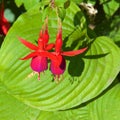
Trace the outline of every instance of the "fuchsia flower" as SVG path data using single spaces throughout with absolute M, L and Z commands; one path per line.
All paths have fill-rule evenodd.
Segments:
M 35 71 L 39 73 L 39 77 L 38 77 L 40 80 L 40 72 L 42 72 L 48 69 L 47 57 L 48 58 L 51 60 L 50 69 L 53 74 L 54 74 L 56 80 L 57 77 L 59 80 L 60 75 L 63 74 L 66 68 L 66 62 L 63 56 L 74 56 L 82 53 L 88 48 L 84 48 L 79 50 L 69 51 L 65 52 L 61 50 L 62 48 L 63 41 L 62 40 L 62 28 L 61 23 L 56 37 L 56 41 L 55 44 L 51 43 L 52 44 L 48 44 L 49 38 L 47 21 L 46 19 L 45 25 L 40 32 L 40 34 L 38 40 L 38 46 L 35 45 L 21 38 L 19 38 L 20 42 L 30 49 L 33 50 L 35 50 L 23 58 L 20 59 L 22 60 L 26 60 L 30 58 L 32 58 L 31 63 L 31 68 Z M 47 52 L 53 48 L 55 48 L 55 51 L 53 52 Z
M 52 54 L 48 52 L 47 51 L 52 49 L 54 46 L 54 44 L 50 43 L 52 44 L 48 44 L 49 37 L 47 25 L 47 21 L 46 24 L 44 28 L 42 28 L 41 32 L 40 30 L 40 35 L 38 39 L 38 46 L 35 45 L 21 38 L 19 38 L 20 42 L 24 44 L 27 47 L 32 50 L 34 50 L 34 52 L 32 52 L 23 58 L 20 59 L 22 60 L 26 60 L 32 58 L 31 62 L 31 66 L 32 70 L 33 70 L 39 73 L 39 75 L 38 79 L 40 79 L 40 72 L 42 72 L 46 70 L 47 70 L 48 66 L 47 59 L 47 57 L 56 61 L 57 61 L 56 55 L 55 57 L 53 54 Z
M 8 21 L 4 16 L 4 6 L 3 1 L 0 6 L 0 34 L 2 35 L 6 35 L 10 27 L 10 23 Z
M 62 26 L 60 26 L 60 27 L 57 34 L 56 39 L 55 48 L 55 52 L 52 53 L 58 58 L 59 62 L 59 64 L 57 60 L 57 62 L 53 60 L 51 60 L 50 68 L 51 72 L 56 76 L 54 77 L 59 79 L 60 75 L 63 74 L 66 68 L 66 62 L 63 56 L 74 56 L 82 53 L 87 50 L 87 46 L 86 48 L 84 48 L 77 50 L 71 51 L 67 51 L 65 52 L 61 50 L 63 42 L 62 39 Z

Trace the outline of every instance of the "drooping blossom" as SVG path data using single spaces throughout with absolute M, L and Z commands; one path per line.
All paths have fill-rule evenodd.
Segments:
M 4 5 L 3 1 L 0 5 L 0 35 L 6 35 L 10 27 L 10 24 L 6 18 L 5 19 L 4 12 Z
M 20 59 L 22 60 L 26 60 L 32 58 L 31 63 L 31 67 L 34 71 L 38 72 L 39 76 L 38 78 L 40 79 L 40 72 L 42 72 L 48 69 L 48 65 L 47 58 L 51 59 L 50 68 L 51 72 L 54 74 L 55 78 L 55 79 L 59 79 L 61 74 L 63 74 L 65 72 L 66 66 L 66 62 L 64 56 L 74 56 L 82 53 L 86 51 L 88 47 L 77 50 L 71 51 L 62 51 L 62 43 L 63 45 L 62 36 L 62 27 L 61 22 L 59 26 L 60 26 L 57 34 L 55 44 L 51 43 L 52 44 L 48 44 L 49 40 L 48 27 L 47 22 L 48 22 L 46 18 L 45 24 L 40 32 L 40 34 L 38 40 L 38 46 L 35 45 L 30 42 L 27 41 L 21 38 L 19 38 L 20 42 L 30 49 L 33 50 L 32 52 L 23 58 Z M 55 48 L 54 51 L 55 52 L 47 52 L 52 49 Z
M 77 50 L 71 51 L 62 51 L 62 46 L 63 42 L 62 37 L 62 28 L 61 23 L 56 37 L 55 48 L 55 52 L 52 53 L 58 58 L 58 59 L 57 63 L 53 58 L 51 61 L 50 68 L 51 72 L 55 75 L 55 79 L 59 79 L 60 75 L 63 74 L 66 68 L 66 62 L 64 56 L 75 56 L 80 54 L 86 51 L 87 49 L 87 47 Z
M 47 20 L 46 19 L 45 24 L 40 32 L 40 34 L 38 40 L 38 46 L 35 45 L 30 42 L 27 41 L 21 38 L 19 38 L 20 42 L 30 49 L 33 50 L 32 52 L 23 58 L 20 59 L 22 60 L 26 60 L 32 58 L 31 62 L 31 66 L 32 70 L 36 71 L 36 73 L 37 71 L 39 75 L 38 79 L 40 79 L 40 72 L 42 72 L 48 69 L 48 65 L 47 58 L 49 58 L 53 60 L 57 61 L 56 55 L 55 57 L 53 54 L 52 54 L 47 51 L 50 50 L 54 47 L 54 44 L 53 43 L 49 44 L 48 45 L 49 37 L 47 24 Z

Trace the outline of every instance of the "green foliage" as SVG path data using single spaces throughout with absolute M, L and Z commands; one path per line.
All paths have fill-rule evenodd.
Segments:
M 113 15 L 118 9 L 120 7 L 120 3 L 119 5 L 118 2 L 115 0 L 109 0 L 111 1 L 106 1 L 105 5 L 103 2 L 103 7 L 107 17 L 109 17 Z M 102 1 L 103 0 L 101 0 L 101 1 Z
M 0 98 L 3 100 L 1 101 L 0 102 L 1 107 L 0 112 L 0 118 L 6 120 L 12 119 L 19 120 L 27 120 L 25 119 L 31 120 L 35 119 L 36 120 L 49 120 L 47 119 L 54 120 L 67 120 L 65 119 L 74 120 L 91 120 L 89 119 L 96 120 L 107 120 L 105 119 L 114 120 L 118 120 L 120 117 L 119 110 L 120 112 L 120 93 L 119 95 L 120 88 L 120 84 L 119 82 L 116 84 L 112 84 L 112 86 L 110 87 L 95 100 L 90 101 L 90 103 L 83 104 L 82 106 L 79 106 L 76 108 L 65 111 L 52 111 L 54 112 L 40 111 L 36 109 L 32 108 L 31 108 L 23 104 L 10 95 L 5 92 L 2 92 L 1 96 L 0 94 Z M 0 86 L 1 87 L 1 83 Z M 0 89 L 1 91 L 1 88 Z
M 120 42 L 120 25 L 119 27 L 120 18 L 116 12 L 119 8 L 114 8 L 114 6 L 110 6 L 110 14 L 107 14 L 109 10 L 104 8 L 103 11 L 105 15 L 102 19 L 102 22 L 96 21 L 100 17 L 96 16 L 95 30 L 90 30 L 88 35 L 88 23 L 86 22 L 89 17 L 85 17 L 78 5 L 82 0 L 69 1 L 69 0 L 62 1 L 58 0 L 55 1 L 55 6 L 51 8 L 51 3 L 47 0 L 36 1 L 22 0 L 15 0 L 17 6 L 25 5 L 26 12 L 20 15 L 16 21 L 14 22 L 4 40 L 0 49 L 0 116 L 0 120 L 34 120 L 45 120 L 49 119 L 54 120 L 67 120 L 65 119 L 74 120 L 116 120 L 120 119 L 120 95 L 119 93 L 120 89 L 119 76 L 118 76 L 120 69 L 120 48 L 118 47 Z M 40 29 L 44 23 L 45 16 L 48 16 L 48 25 L 50 37 L 50 43 L 55 41 L 58 28 L 58 16 L 62 19 L 63 41 L 63 50 L 66 51 L 71 50 L 75 50 L 88 45 L 88 50 L 84 54 L 73 57 L 66 57 L 67 67 L 66 71 L 61 78 L 61 80 L 58 84 L 54 80 L 54 78 L 49 69 L 40 75 L 41 81 L 37 81 L 37 74 L 33 72 L 30 67 L 30 60 L 24 61 L 19 59 L 24 56 L 31 51 L 24 46 L 23 46 L 18 39 L 19 36 L 35 44 L 39 36 Z M 111 4 L 112 3 L 106 1 L 104 2 L 101 0 L 100 3 L 103 7 Z M 96 0 L 89 0 L 88 2 L 96 4 Z M 118 2 L 114 1 L 118 6 Z M 114 11 L 111 11 L 112 7 Z
M 120 17 L 119 16 L 115 16 L 112 22 L 111 23 L 111 30 L 109 34 L 110 37 L 114 40 L 116 44 L 120 46 Z
M 23 3 L 26 10 L 27 10 L 34 6 L 35 5 L 39 3 L 39 0 L 15 0 L 16 5 L 19 7 L 20 7 Z
M 5 91 L 3 92 L 0 91 L 1 92 L 0 97 L 1 101 L 0 99 L 0 107 L 1 105 L 0 110 L 0 119 L 3 120 L 11 120 L 9 119 L 14 120 L 12 119 L 17 120 L 22 120 L 20 119 L 25 120 L 31 120 L 36 119 L 39 115 L 40 111 L 36 109 L 26 106 L 26 105 L 19 101 L 15 98 L 6 92 Z M 0 88 L 2 85 L 3 84 L 0 84 Z
M 89 104 L 84 104 L 82 107 L 80 106 L 75 109 L 71 109 L 66 111 L 48 112 L 41 112 L 38 120 L 45 120 L 49 119 L 54 120 L 68 120 L 66 119 L 73 120 L 107 120 L 105 119 L 114 120 L 118 120 L 120 117 L 119 110 L 120 112 L 120 92 L 119 94 L 120 88 L 120 83 L 114 85 L 113 86 L 110 90 L 110 87 L 108 92 L 105 92 L 105 94 L 101 94 L 98 98 L 99 99 L 91 101 Z

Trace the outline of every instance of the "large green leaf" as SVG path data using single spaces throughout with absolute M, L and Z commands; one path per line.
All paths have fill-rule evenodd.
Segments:
M 43 111 L 41 112 L 38 119 L 41 120 L 49 120 L 47 119 L 52 120 L 119 120 L 120 118 L 120 91 L 119 93 L 120 89 L 120 83 L 117 84 L 111 89 L 97 99 L 86 105 L 83 105 L 83 107 L 80 107 L 76 109 L 64 111 L 47 112 Z
M 0 119 L 3 120 L 22 120 L 20 119 L 25 120 L 34 120 L 32 119 L 36 120 L 36 119 L 39 115 L 39 113 L 40 111 L 36 109 L 30 108 L 30 107 L 25 105 L 22 103 L 18 101 L 10 95 L 5 92 L 5 93 L 0 94 L 0 100 L 1 98 L 0 103 Z
M 41 79 L 39 82 L 37 79 L 37 74 L 33 74 L 29 66 L 31 60 L 25 61 L 18 60 L 22 57 L 31 52 L 21 44 L 17 38 L 19 36 L 32 42 L 35 43 L 35 41 L 38 37 L 39 32 L 42 25 L 42 15 L 39 11 L 39 6 L 20 16 L 11 28 L 8 34 L 5 39 L 0 51 L 0 78 L 2 83 L 7 90 L 9 94 L 15 97 L 20 101 L 30 106 L 33 106 L 41 110 L 62 110 L 77 106 L 95 97 L 101 93 L 105 89 L 110 85 L 118 73 L 120 69 L 120 50 L 109 38 L 105 37 L 99 37 L 93 42 L 85 55 L 85 59 L 83 56 L 78 56 L 70 58 L 66 58 L 67 60 L 67 68 L 63 76 L 62 81 L 58 84 L 52 81 L 53 80 L 53 76 L 49 70 L 45 71 L 45 74 L 41 73 Z M 64 45 L 63 50 L 68 49 L 77 49 L 81 44 L 81 40 L 85 34 L 85 21 L 83 16 L 80 10 L 76 5 L 72 3 L 66 10 L 66 15 L 63 22 L 63 35 Z M 54 10 L 52 8 L 49 12 L 49 24 L 50 42 L 54 42 L 57 30 L 57 18 Z
M 22 120 L 20 119 L 25 120 L 37 120 L 37 118 L 39 115 L 40 111 L 36 109 L 32 108 L 31 108 L 28 106 L 22 103 L 15 98 L 9 94 L 8 93 L 4 87 L 3 89 L 4 85 L 0 82 L 0 120 Z

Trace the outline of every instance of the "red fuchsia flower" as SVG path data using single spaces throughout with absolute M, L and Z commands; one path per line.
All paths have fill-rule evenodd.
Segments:
M 47 20 L 45 21 L 45 25 L 40 32 L 40 34 L 38 40 L 38 46 L 35 45 L 30 42 L 27 41 L 21 38 L 19 38 L 20 42 L 30 49 L 33 50 L 32 52 L 23 58 L 20 59 L 22 60 L 26 60 L 32 58 L 31 63 L 31 67 L 34 71 L 38 72 L 39 76 L 38 78 L 40 79 L 40 72 L 42 72 L 48 69 L 48 67 L 47 58 L 51 59 L 50 69 L 53 74 L 55 75 L 55 79 L 58 78 L 59 80 L 60 75 L 63 74 L 66 68 L 66 62 L 63 56 L 74 56 L 82 53 L 87 50 L 87 46 L 86 48 L 83 48 L 79 50 L 69 51 L 65 52 L 61 50 L 62 48 L 63 41 L 62 40 L 62 28 L 61 23 L 56 37 L 56 41 L 55 44 L 51 43 L 52 44 L 48 44 L 49 39 Z M 53 48 L 55 48 L 55 51 L 50 53 L 51 52 L 47 52 Z
M 33 50 L 35 50 L 23 58 L 20 59 L 22 60 L 26 60 L 32 58 L 31 62 L 31 66 L 32 70 L 33 70 L 39 73 L 38 79 L 40 79 L 40 72 L 42 72 L 48 69 L 47 57 L 48 58 L 52 59 L 50 60 L 55 60 L 57 63 L 57 59 L 56 56 L 55 56 L 52 54 L 48 52 L 47 51 L 52 49 L 54 46 L 54 44 L 53 43 L 49 44 L 48 45 L 49 37 L 47 24 L 46 22 L 45 28 L 44 26 L 40 32 L 40 34 L 38 40 L 38 46 L 35 45 L 21 38 L 19 38 L 20 42 L 30 49 Z
M 10 23 L 8 21 L 4 16 L 4 3 L 2 2 L 0 6 L 0 35 L 6 35 L 10 27 Z
M 78 50 L 70 51 L 66 51 L 66 52 L 61 50 L 62 48 L 63 41 L 62 40 L 62 29 L 61 24 L 57 34 L 56 39 L 55 48 L 55 52 L 52 53 L 58 58 L 58 59 L 57 63 L 53 58 L 51 61 L 50 68 L 51 72 L 55 75 L 55 80 L 56 78 L 59 79 L 60 75 L 63 74 L 66 68 L 66 62 L 63 56 L 75 56 L 80 54 L 86 51 L 87 50 L 87 46 L 86 48 L 83 48 Z M 59 64 L 58 62 L 59 60 Z

